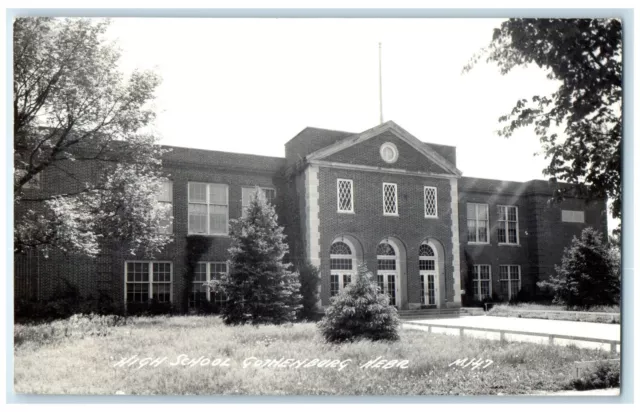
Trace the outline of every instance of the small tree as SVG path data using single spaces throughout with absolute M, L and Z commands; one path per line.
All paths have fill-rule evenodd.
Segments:
M 538 287 L 548 287 L 553 291 L 555 303 L 565 304 L 569 307 L 577 306 L 586 308 L 596 305 L 610 305 L 619 303 L 620 291 L 620 282 L 619 269 L 616 265 L 614 255 L 606 244 L 602 240 L 601 233 L 588 226 L 581 234 L 580 238 L 574 237 L 570 246 L 565 248 L 561 266 L 555 266 L 557 274 L 546 281 L 539 282 Z
M 316 315 L 317 304 L 319 299 L 319 294 L 318 287 L 320 280 L 319 269 L 307 261 L 300 264 L 298 270 L 300 277 L 300 282 L 301 286 L 300 290 L 302 297 L 302 309 L 300 313 L 300 319 L 313 320 Z
M 252 196 L 244 217 L 232 221 L 230 234 L 232 242 L 229 274 L 223 277 L 220 282 L 214 282 L 210 285 L 215 292 L 222 291 L 228 298 L 221 311 L 223 321 L 227 324 L 278 324 L 293 321 L 301 307 L 300 302 L 300 286 L 298 273 L 293 273 L 288 269 L 291 265 L 282 261 L 288 249 L 282 227 L 277 225 L 277 216 L 273 207 L 269 205 L 262 191 L 257 190 Z
M 389 299 L 388 295 L 381 293 L 379 288 L 372 280 L 372 275 L 364 264 L 358 266 L 358 276 L 354 283 L 349 284 L 342 292 L 331 300 L 331 305 L 326 311 L 325 316 L 318 325 L 325 339 L 330 342 L 340 342 L 351 341 L 362 338 L 374 341 L 379 340 L 398 340 L 399 319 L 396 308 L 389 305 Z

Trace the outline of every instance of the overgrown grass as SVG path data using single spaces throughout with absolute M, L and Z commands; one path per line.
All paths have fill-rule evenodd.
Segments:
M 501 343 L 487 340 L 430 334 L 419 331 L 402 330 L 400 341 L 391 343 L 363 341 L 339 345 L 324 343 L 314 323 L 303 323 L 283 326 L 227 327 L 216 317 L 185 317 L 130 318 L 125 325 L 105 326 L 106 333 L 94 333 L 91 327 L 73 328 L 79 320 L 58 321 L 47 325 L 16 326 L 15 381 L 16 393 L 65 394 L 208 394 L 275 395 L 346 395 L 523 394 L 535 391 L 557 391 L 566 388 L 571 381 L 571 365 L 576 361 L 609 359 L 610 353 L 571 347 L 538 345 L 529 343 L 509 342 Z M 341 371 L 336 368 L 269 368 L 243 367 L 243 362 L 250 357 L 261 359 L 303 359 L 352 360 Z M 229 358 L 230 366 L 171 366 L 182 353 L 192 358 Z M 409 361 L 407 369 L 362 369 L 360 365 L 378 357 Z M 167 361 L 157 366 L 114 367 L 117 361 L 134 356 L 155 358 L 168 357 Z M 461 358 L 491 359 L 493 363 L 484 369 L 449 365 Z
M 492 307 L 487 313 L 490 316 L 500 316 L 557 320 L 568 320 L 575 321 L 620 324 L 619 317 L 598 314 L 598 312 L 603 313 L 619 314 L 620 310 L 619 306 L 595 306 L 588 309 L 580 308 L 574 308 L 558 305 L 550 305 L 523 303 L 510 304 L 498 304 Z M 576 311 L 583 312 L 578 314 L 568 312 L 574 312 Z M 552 313 L 556 311 L 565 312 L 567 313 Z

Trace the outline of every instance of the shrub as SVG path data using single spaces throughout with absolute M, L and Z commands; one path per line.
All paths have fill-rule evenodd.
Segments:
M 593 368 L 588 368 L 581 372 L 581 376 L 570 381 L 569 388 L 580 390 L 603 389 L 605 388 L 620 387 L 620 362 L 597 362 Z
M 552 275 L 548 281 L 539 282 L 539 287 L 550 287 L 554 294 L 554 302 L 566 305 L 588 308 L 595 305 L 611 305 L 619 303 L 620 293 L 620 280 L 619 271 L 613 254 L 602 240 L 601 234 L 593 228 L 589 227 L 583 230 L 580 238 L 574 237 L 570 246 L 565 248 L 561 266 L 556 266 L 556 276 Z
M 358 274 L 355 281 L 343 289 L 341 293 L 331 299 L 331 305 L 327 308 L 324 318 L 317 324 L 327 342 L 337 343 L 365 339 L 374 341 L 381 340 L 398 340 L 399 319 L 396 308 L 389 305 L 389 299 L 388 295 L 381 293 L 379 288 L 372 280 L 372 275 L 363 263 L 358 268 Z
M 308 261 L 305 261 L 299 265 L 298 271 L 300 278 L 300 291 L 302 298 L 302 308 L 299 317 L 305 320 L 314 320 L 317 316 L 317 305 L 319 298 L 319 292 L 318 287 L 320 280 L 319 270 Z
M 98 292 L 97 296 L 92 294 L 85 296 L 81 295 L 77 286 L 64 279 L 62 285 L 56 288 L 51 296 L 46 300 L 26 300 L 24 299 L 16 300 L 14 306 L 14 316 L 16 322 L 31 322 L 50 321 L 58 319 L 65 319 L 75 314 L 96 314 L 105 315 L 122 313 L 122 308 L 117 305 L 109 295 L 102 291 Z

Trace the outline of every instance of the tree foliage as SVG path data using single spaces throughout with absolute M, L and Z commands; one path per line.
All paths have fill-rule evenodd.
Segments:
M 313 320 L 316 316 L 317 310 L 317 306 L 319 299 L 319 291 L 318 287 L 320 282 L 320 276 L 318 268 L 313 265 L 308 261 L 305 261 L 297 267 L 299 273 L 301 286 L 300 290 L 302 298 L 302 309 L 300 313 L 300 319 Z
M 157 233 L 161 222 L 170 222 L 167 207 L 157 203 L 156 197 L 161 187 L 161 156 L 164 152 L 155 142 L 155 138 L 141 132 L 154 118 L 154 112 L 149 106 L 159 79 L 153 72 L 135 72 L 126 80 L 118 68 L 119 50 L 103 39 L 109 20 L 41 18 L 17 18 L 14 23 L 13 49 L 14 53 L 14 178 L 15 220 L 14 243 L 17 250 L 46 245 L 65 251 L 78 252 L 92 256 L 98 253 L 104 240 L 126 244 L 130 252 L 150 254 L 160 250 L 171 238 Z M 28 187 L 39 175 L 55 180 L 55 188 L 46 186 L 36 191 Z
M 548 287 L 554 292 L 554 302 L 573 307 L 589 307 L 597 305 L 611 305 L 619 303 L 620 295 L 620 264 L 619 255 L 615 248 L 610 248 L 602 239 L 602 234 L 590 227 L 586 227 L 582 232 L 580 238 L 574 237 L 570 246 L 565 248 L 561 266 L 556 266 L 556 275 L 552 275 L 549 280 L 539 282 L 539 286 L 543 288 Z
M 472 58 L 463 71 L 470 71 L 481 58 L 497 64 L 502 74 L 506 74 L 516 67 L 524 67 L 532 63 L 548 71 L 548 78 L 560 82 L 558 90 L 549 96 L 536 95 L 518 100 L 512 110 L 498 119 L 506 125 L 497 133 L 508 138 L 518 129 L 532 125 L 540 139 L 545 157 L 549 162 L 543 173 L 553 181 L 563 181 L 575 185 L 576 189 L 558 187 L 555 199 L 560 199 L 570 190 L 592 198 L 607 197 L 612 200 L 611 212 L 618 219 L 621 213 L 622 53 L 622 36 L 621 21 L 614 19 L 509 19 L 495 29 L 491 43 Z M 564 127 L 564 134 L 560 137 L 553 129 L 559 126 Z
M 282 227 L 278 226 L 274 207 L 269 204 L 261 190 L 256 190 L 252 195 L 244 217 L 231 221 L 230 235 L 232 242 L 230 249 L 230 272 L 219 281 L 212 281 L 210 285 L 215 293 L 223 292 L 227 299 L 221 310 L 222 317 L 225 324 L 279 324 L 294 321 L 301 308 L 300 284 L 298 273 L 290 271 L 291 263 L 283 263 L 283 257 L 288 253 L 288 249 Z
M 359 339 L 378 340 L 398 340 L 399 317 L 396 308 L 389 305 L 389 296 L 380 292 L 379 286 L 371 280 L 373 276 L 364 264 L 360 264 L 358 268 L 358 274 L 355 281 L 347 286 L 336 296 L 332 298 L 331 304 L 326 310 L 324 318 L 317 325 L 327 341 L 336 343 L 352 341 Z

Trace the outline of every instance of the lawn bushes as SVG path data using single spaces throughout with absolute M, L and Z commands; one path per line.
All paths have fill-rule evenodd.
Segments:
M 332 298 L 331 305 L 327 308 L 324 318 L 317 324 L 322 334 L 327 341 L 336 343 L 352 341 L 360 339 L 367 339 L 372 341 L 385 340 L 398 340 L 399 319 L 397 309 L 389 304 L 389 299 L 388 295 L 380 293 L 379 287 L 372 280 L 372 275 L 363 263 L 358 267 L 358 274 L 354 283 L 349 284 L 341 293 Z
M 601 389 L 620 387 L 620 362 L 596 362 L 594 367 L 585 369 L 578 378 L 572 380 L 568 385 L 568 389 L 584 390 Z

